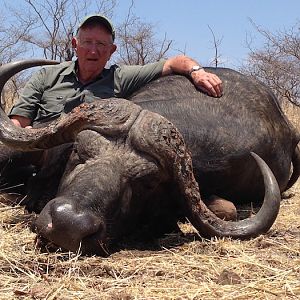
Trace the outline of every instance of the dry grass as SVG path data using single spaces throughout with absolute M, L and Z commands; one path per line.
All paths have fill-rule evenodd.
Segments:
M 35 235 L 29 231 L 29 223 L 32 216 L 25 213 L 22 208 L 14 208 L 3 200 L 0 209 L 1 228 L 0 255 L 0 299 L 127 299 L 287 299 L 300 299 L 300 180 L 290 192 L 296 194 L 292 198 L 283 201 L 279 217 L 269 234 L 247 241 L 233 241 L 229 239 L 218 239 L 210 241 L 202 241 L 197 239 L 190 225 L 181 226 L 185 234 L 181 236 L 177 234 L 167 236 L 159 241 L 159 250 L 124 250 L 114 253 L 109 258 L 93 257 L 79 257 L 73 254 L 60 252 L 52 253 L 35 249 L 34 243 Z
M 33 216 L 25 213 L 23 208 L 11 206 L 7 198 L 0 199 L 1 238 L 0 243 L 0 300 L 21 299 L 127 299 L 251 299 L 300 299 L 300 181 L 289 191 L 295 196 L 283 201 L 278 219 L 268 234 L 248 241 L 241 241 L 226 239 L 217 239 L 210 241 L 200 241 L 190 225 L 181 226 L 185 234 L 169 235 L 160 240 L 156 250 L 124 250 L 114 253 L 109 258 L 93 257 L 82 257 L 69 253 L 56 252 L 48 253 L 35 248 L 35 235 L 28 229 Z M 294 115 L 297 124 L 299 117 Z

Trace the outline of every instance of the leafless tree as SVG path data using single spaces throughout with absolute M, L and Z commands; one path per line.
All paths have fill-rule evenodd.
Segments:
M 150 23 L 142 22 L 140 18 L 136 17 L 132 11 L 134 1 L 132 1 L 125 21 L 118 26 L 117 34 L 117 38 L 119 46 L 115 62 L 130 65 L 143 65 L 147 63 L 157 61 L 162 58 L 166 57 L 167 53 L 170 49 L 173 40 L 168 40 L 165 33 L 163 40 L 158 40 L 155 35 L 154 25 Z
M 256 28 L 257 32 L 263 36 L 265 41 L 264 45 L 262 49 L 252 49 L 251 42 L 248 41 L 248 48 L 251 50 L 246 65 L 242 67 L 242 71 L 254 76 L 265 83 L 272 88 L 275 93 L 282 101 L 287 100 L 295 104 L 300 105 L 300 22 L 298 21 L 292 28 L 272 33 L 269 31 L 260 27 L 250 20 L 253 26 Z
M 217 39 L 215 35 L 213 30 L 212 30 L 211 26 L 208 25 L 208 27 L 213 37 L 213 44 L 215 52 L 214 58 L 212 62 L 215 68 L 217 68 L 219 66 L 220 62 L 221 54 L 219 53 L 219 49 L 222 41 L 222 37 L 221 39 Z
M 30 23 L 25 24 L 22 28 L 15 26 L 11 28 L 7 26 L 4 21 L 4 17 L 2 14 L 2 19 L 0 19 L 0 65 L 16 60 L 21 55 L 26 51 L 22 38 L 27 31 L 30 27 Z M 15 76 L 6 84 L 5 89 L 2 90 L 1 101 L 1 106 L 7 111 L 12 104 L 14 98 L 16 97 L 17 93 L 18 86 L 22 86 L 26 76 L 24 73 L 22 76 Z
M 1 64 L 6 63 L 12 61 L 18 57 L 19 55 L 25 51 L 24 46 L 22 42 L 22 38 L 27 31 L 30 25 L 28 24 L 22 28 L 16 28 L 18 27 L 10 28 L 5 24 L 3 20 L 0 19 L 0 62 Z

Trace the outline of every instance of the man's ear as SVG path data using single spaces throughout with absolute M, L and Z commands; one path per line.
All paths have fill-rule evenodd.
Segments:
M 117 47 L 114 43 L 111 47 L 110 54 L 110 58 L 111 56 L 117 49 Z
M 78 44 L 76 37 L 72 37 L 72 42 L 71 40 L 72 44 L 72 48 L 74 49 L 77 49 L 77 42 Z

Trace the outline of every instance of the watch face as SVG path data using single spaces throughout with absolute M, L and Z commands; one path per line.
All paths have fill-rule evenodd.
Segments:
M 196 65 L 192 67 L 189 73 L 191 75 L 194 71 L 198 71 L 198 70 L 202 69 L 202 67 L 198 65 Z

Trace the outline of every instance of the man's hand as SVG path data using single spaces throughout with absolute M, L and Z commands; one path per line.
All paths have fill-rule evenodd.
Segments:
M 196 87 L 206 93 L 210 96 L 217 97 L 221 97 L 223 92 L 221 79 L 217 75 L 207 72 L 203 69 L 196 70 L 191 72 L 192 68 L 196 66 L 201 66 L 196 61 L 184 55 L 180 55 L 167 59 L 163 67 L 162 74 L 160 75 L 165 76 L 173 74 L 179 74 L 189 76 L 193 82 Z
M 15 125 L 19 127 L 28 128 L 32 128 L 31 124 L 31 120 L 28 118 L 22 116 L 14 115 L 12 117 L 11 115 L 11 120 L 14 124 Z
M 222 82 L 218 76 L 214 74 L 207 72 L 203 69 L 200 69 L 200 70 L 192 72 L 190 76 L 195 86 L 204 92 L 211 96 L 216 97 L 221 97 L 223 92 L 222 86 Z

